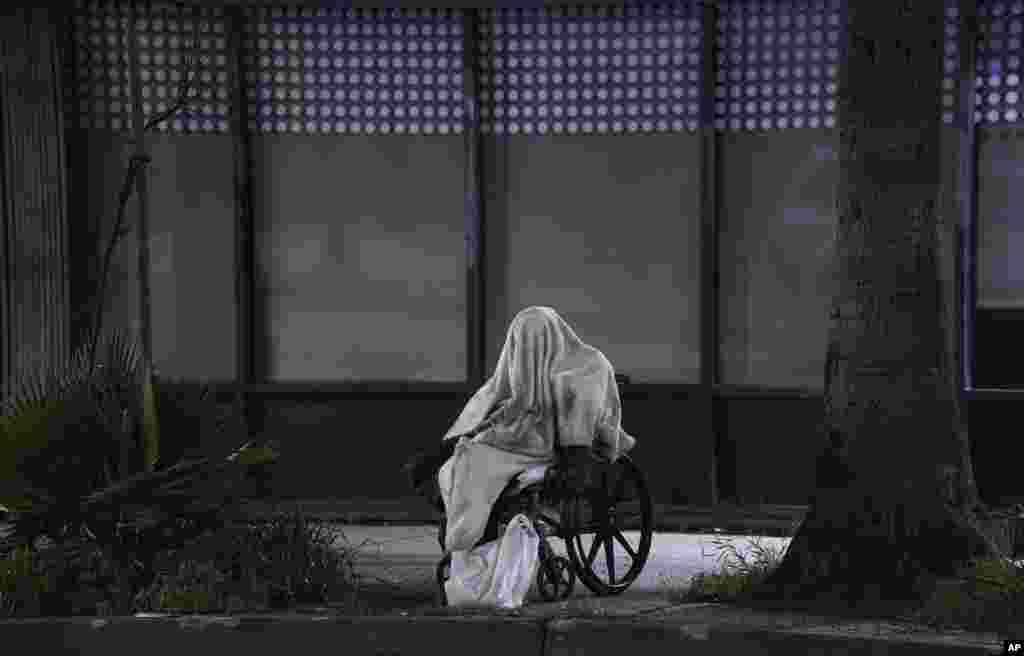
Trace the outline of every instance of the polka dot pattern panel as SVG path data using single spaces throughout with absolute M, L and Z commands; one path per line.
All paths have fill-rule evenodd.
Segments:
M 465 119 L 461 14 L 452 10 L 398 10 L 312 9 L 276 6 L 247 8 L 243 44 L 246 69 L 246 114 L 249 131 L 260 133 L 328 134 L 339 133 L 445 134 L 462 132 Z M 144 112 L 150 117 L 171 107 L 183 74 L 182 59 L 191 45 L 193 20 L 199 19 L 199 66 L 190 105 L 172 119 L 157 126 L 165 132 L 229 132 L 231 88 L 226 16 L 220 8 L 178 9 L 172 4 L 145 3 L 137 20 Z M 127 30 L 132 14 L 128 2 L 97 1 L 80 4 L 75 19 L 78 106 L 74 109 L 84 127 L 130 132 L 132 124 L 131 74 Z
M 751 131 L 802 128 L 834 127 L 837 116 L 837 92 L 843 32 L 842 0 L 720 0 L 716 35 L 718 56 L 715 98 L 715 126 L 720 131 Z
M 606 133 L 695 132 L 700 124 L 701 53 L 703 36 L 698 2 L 679 2 L 669 5 L 579 6 L 482 10 L 478 27 L 481 132 L 503 135 Z
M 458 11 L 441 9 L 406 10 L 392 9 L 314 9 L 287 7 L 249 9 L 245 38 L 249 129 L 258 133 L 355 134 L 451 134 L 463 131 L 465 108 L 463 92 L 462 17 Z
M 247 71 L 245 119 L 248 130 L 258 133 L 340 134 L 451 134 L 478 119 L 482 133 L 535 134 L 695 132 L 701 126 L 703 36 L 700 0 L 671 3 L 480 10 L 476 40 L 480 108 L 478 117 L 464 95 L 462 12 L 444 9 L 316 9 L 282 6 L 247 7 L 244 11 L 243 55 Z M 843 35 L 842 0 L 720 0 L 717 23 L 713 123 L 720 132 L 833 127 L 837 119 L 837 85 Z M 220 7 L 187 7 L 156 1 L 142 4 L 136 20 L 144 112 L 150 117 L 171 107 L 183 74 L 182 60 L 191 47 L 193 21 L 199 23 L 198 64 L 191 103 L 158 130 L 180 133 L 224 133 L 230 130 L 231 72 L 227 18 Z M 74 22 L 74 122 L 88 128 L 132 131 L 132 95 L 127 30 L 133 15 L 127 0 L 79 0 Z M 1024 0 L 984 0 L 979 7 L 983 31 L 978 50 L 974 120 L 979 123 L 1011 123 L 1018 119 L 1020 55 Z M 942 119 L 953 123 L 959 89 L 958 18 L 955 0 L 946 0 Z
M 959 26 L 960 20 L 957 0 L 945 0 L 944 39 L 942 97 L 941 117 L 944 124 L 952 124 L 956 121 L 957 109 L 957 100 L 961 86 L 960 82 L 961 74 L 959 40 Z
M 229 131 L 230 96 L 228 39 L 226 18 L 220 8 L 201 7 L 182 9 L 173 4 L 156 2 L 142 4 L 136 13 L 128 2 L 92 1 L 78 3 L 74 16 L 73 31 L 77 107 L 71 107 L 80 127 L 129 132 L 133 129 L 133 98 L 128 21 L 135 20 L 143 112 L 147 119 L 165 112 L 174 105 L 185 71 L 184 58 L 192 52 L 197 57 L 189 103 L 172 118 L 157 125 L 158 131 L 184 133 L 225 133 Z M 198 33 L 194 32 L 194 22 L 198 22 Z M 193 48 L 194 35 L 199 39 Z
M 1024 30 L 1024 1 L 1007 1 L 981 0 L 978 8 L 981 33 L 978 44 L 976 64 L 974 107 L 974 120 L 976 124 L 990 125 L 1018 123 L 1022 110 L 1020 95 L 1021 57 L 1021 41 Z

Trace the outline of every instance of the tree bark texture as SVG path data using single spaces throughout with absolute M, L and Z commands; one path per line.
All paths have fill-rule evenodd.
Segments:
M 69 353 L 69 306 L 67 259 L 66 189 L 62 106 L 59 14 L 47 7 L 29 7 L 27 2 L 0 6 L 0 396 L 11 393 L 15 382 L 24 374 L 66 358 Z
M 809 512 L 779 567 L 759 592 L 765 595 L 813 596 L 834 593 L 851 603 L 871 597 L 911 599 L 919 594 L 921 582 L 928 576 L 951 573 L 960 561 L 994 552 L 996 546 L 980 532 L 963 501 L 973 496 L 967 435 L 959 409 L 959 305 L 957 244 L 959 219 L 944 170 L 940 105 L 943 57 L 943 2 L 848 2 L 848 52 L 841 66 L 839 92 L 840 166 L 835 251 L 837 279 L 830 317 L 822 431 L 823 448 L 817 464 L 816 487 Z M 951 495 L 946 485 L 951 472 L 960 472 L 958 494 Z

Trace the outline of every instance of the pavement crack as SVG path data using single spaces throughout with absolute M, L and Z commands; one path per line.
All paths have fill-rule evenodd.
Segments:
M 629 618 L 652 615 L 677 608 L 677 606 L 667 606 L 667 607 L 648 609 L 634 612 L 628 615 L 623 616 Z

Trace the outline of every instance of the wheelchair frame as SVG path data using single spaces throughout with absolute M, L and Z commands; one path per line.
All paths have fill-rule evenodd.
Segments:
M 548 469 L 543 481 L 527 485 L 517 493 L 512 493 L 519 481 L 511 480 L 494 505 L 488 524 L 495 523 L 500 536 L 504 527 L 518 513 L 528 517 L 540 537 L 537 588 L 542 598 L 548 601 L 564 600 L 571 595 L 578 577 L 593 594 L 604 596 L 621 594 L 638 578 L 649 556 L 653 533 L 653 506 L 645 477 L 629 456 L 623 455 L 614 463 L 606 462 L 601 465 L 601 485 L 581 496 L 572 498 L 559 498 L 554 483 L 557 477 L 557 465 Z M 630 569 L 616 580 L 614 564 L 613 541 L 618 542 L 631 555 Z M 616 512 L 622 502 L 635 504 L 636 510 L 629 514 L 639 516 L 639 527 L 629 529 L 620 524 Z M 442 605 L 446 604 L 444 589 L 450 558 L 447 554 L 437 565 L 436 576 Z M 606 578 L 593 568 L 599 545 L 605 545 Z M 565 541 L 568 558 L 557 554 L 547 542 L 554 536 Z M 634 549 L 622 534 L 622 530 L 639 530 L 640 544 Z M 438 540 L 443 552 L 446 517 L 441 513 Z M 621 496 L 626 481 L 631 482 L 635 492 L 629 499 Z M 594 535 L 589 552 L 585 553 L 582 537 L 588 534 Z M 558 507 L 559 519 L 551 517 L 545 509 Z

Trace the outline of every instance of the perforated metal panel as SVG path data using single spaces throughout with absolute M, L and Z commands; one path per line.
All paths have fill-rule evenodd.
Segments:
M 957 0 L 946 0 L 944 28 L 944 50 L 942 96 L 942 122 L 948 124 L 953 123 L 956 115 L 956 105 L 960 87 L 959 36 L 959 13 Z
M 774 1 L 720 0 L 718 26 L 718 76 L 716 88 L 715 125 L 718 130 L 764 130 L 798 128 L 834 127 L 836 121 L 838 73 L 842 33 L 841 0 L 780 0 Z
M 1019 122 L 1021 115 L 1020 92 L 1021 58 L 1021 39 L 1024 26 L 1024 2 L 1018 1 L 1013 2 L 982 0 L 979 4 L 978 11 L 982 34 L 978 44 L 975 85 L 975 122 L 982 124 L 1004 124 Z
M 228 132 L 229 107 L 228 54 L 225 18 L 219 8 L 199 8 L 183 11 L 168 3 L 155 2 L 141 6 L 136 23 L 144 114 L 149 118 L 166 110 L 174 103 L 183 71 L 182 59 L 190 47 L 194 20 L 199 20 L 198 66 L 190 104 L 172 120 L 156 126 L 163 131 L 194 133 Z M 129 3 L 100 1 L 78 2 L 74 23 L 78 89 L 78 124 L 83 127 L 121 131 L 131 130 L 133 106 L 128 29 L 133 13 Z
M 699 0 L 668 4 L 482 11 L 478 35 L 482 131 L 496 134 L 620 133 L 696 131 L 699 127 L 702 41 Z M 461 132 L 466 119 L 463 89 L 461 14 L 455 10 L 409 10 L 305 9 L 277 6 L 247 9 L 245 41 L 249 130 L 264 133 L 336 134 L 341 133 L 445 134 Z M 843 0 L 720 0 L 717 30 L 718 66 L 715 95 L 715 128 L 730 131 L 835 126 Z M 173 101 L 194 15 L 200 22 L 200 65 L 193 104 L 159 129 L 187 133 L 227 132 L 229 128 L 230 71 L 225 18 L 218 7 L 179 9 L 167 2 L 143 3 L 138 28 L 145 114 L 160 113 Z M 132 105 L 127 28 L 131 13 L 127 0 L 80 1 L 76 20 L 78 125 L 102 129 L 131 130 Z M 979 45 L 975 122 L 1002 123 L 1018 121 L 1021 26 L 1024 2 L 983 0 L 979 9 L 985 34 Z M 942 118 L 952 123 L 958 89 L 957 13 L 955 0 L 947 0 Z
M 275 7 L 250 10 L 246 36 L 250 130 L 261 132 L 322 134 L 343 133 L 448 134 L 462 132 L 463 114 L 462 27 L 460 14 L 451 10 L 368 10 L 346 9 L 317 10 Z
M 616 133 L 697 131 L 699 125 L 700 83 L 702 35 L 698 2 L 681 2 L 668 6 L 564 7 L 482 11 L 478 35 L 481 90 L 481 128 L 484 133 L 505 134 Z

